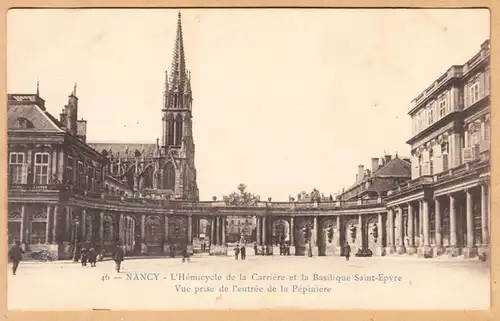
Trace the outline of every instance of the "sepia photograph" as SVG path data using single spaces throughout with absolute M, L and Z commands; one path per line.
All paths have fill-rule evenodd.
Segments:
M 7 16 L 7 62 L 8 252 L 7 301 L 9 310 L 157 310 L 238 309 L 435 309 L 482 310 L 490 308 L 490 12 L 486 9 L 283 9 L 10 9 Z

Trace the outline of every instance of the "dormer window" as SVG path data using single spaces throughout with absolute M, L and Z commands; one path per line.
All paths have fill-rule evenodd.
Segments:
M 17 119 L 17 124 L 16 122 L 17 128 L 23 129 L 32 128 L 33 128 L 33 124 L 27 119 L 22 117 Z

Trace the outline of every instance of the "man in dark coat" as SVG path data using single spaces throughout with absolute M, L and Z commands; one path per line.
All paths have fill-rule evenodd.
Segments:
M 350 256 L 351 248 L 347 241 L 344 246 L 344 253 L 347 261 L 349 260 Z
M 81 250 L 81 261 L 82 267 L 87 265 L 87 263 L 89 256 L 89 251 L 88 247 L 84 244 L 83 243 Z
M 21 242 L 18 240 L 16 240 L 15 244 L 10 248 L 9 253 L 9 258 L 12 260 L 13 264 L 13 275 L 16 275 L 16 272 L 18 268 L 19 262 L 20 262 L 22 258 L 22 254 L 24 254 L 24 250 L 21 247 Z
M 115 267 L 117 272 L 120 272 L 121 264 L 122 261 L 124 261 L 124 252 L 123 247 L 119 244 L 118 243 L 116 247 L 114 250 L 113 255 L 113 259 L 115 263 Z
M 240 249 L 239 245 L 238 243 L 234 249 L 234 251 L 235 259 L 238 260 Z
M 96 265 L 98 253 L 95 247 L 91 247 L 88 254 L 88 260 L 91 266 L 91 267 L 95 267 Z
M 246 249 L 245 245 L 242 245 L 240 251 L 242 261 L 243 260 L 247 259 L 246 258 Z

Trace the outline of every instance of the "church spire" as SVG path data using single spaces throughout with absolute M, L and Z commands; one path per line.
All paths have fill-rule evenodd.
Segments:
M 185 61 L 183 40 L 182 27 L 181 14 L 179 10 L 178 16 L 176 37 L 172 61 L 170 79 L 170 84 L 173 91 L 182 92 L 185 81 L 186 73 Z
M 169 71 L 165 70 L 165 76 L 164 91 L 163 93 L 164 97 L 164 102 L 163 107 L 164 109 L 168 109 L 169 105 L 169 100 L 168 102 L 169 94 L 169 89 L 168 72 Z

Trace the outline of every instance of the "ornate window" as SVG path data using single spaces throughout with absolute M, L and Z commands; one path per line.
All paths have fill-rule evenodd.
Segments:
M 33 127 L 33 125 L 28 119 L 21 117 L 19 119 L 18 117 L 16 124 L 17 128 L 22 129 L 34 128 Z
M 433 124 L 434 120 L 433 113 L 434 109 L 433 111 L 432 105 L 428 111 L 428 123 L 429 125 Z
M 164 169 L 164 179 L 163 177 L 164 185 L 163 189 L 167 189 L 174 190 L 175 188 L 175 169 L 172 163 L 170 162 L 168 163 L 167 163 Z
M 36 153 L 35 156 L 35 184 L 38 185 L 48 184 L 49 174 L 49 153 Z
M 445 98 L 441 98 L 439 102 L 439 118 L 441 118 L 445 116 L 447 112 L 446 106 L 447 108 L 447 102 Z
M 82 161 L 78 161 L 77 164 L 77 180 L 76 185 L 79 187 L 83 187 L 84 181 L 84 166 Z
M 9 180 L 10 184 L 27 184 L 27 169 L 26 158 L 24 153 L 10 153 L 9 158 Z
M 31 227 L 30 240 L 30 244 L 44 244 L 46 241 L 46 235 L 47 221 L 46 223 L 47 217 L 47 213 L 43 211 L 38 211 L 40 212 L 35 212 L 32 217 Z
M 181 115 L 179 115 L 176 117 L 175 126 L 175 144 L 176 146 L 180 146 L 182 141 L 183 131 L 183 120 Z
M 469 99 L 470 104 L 468 105 L 471 105 L 478 101 L 479 99 L 479 78 L 477 77 L 470 82 L 468 87 Z
M 168 144 L 169 146 L 174 145 L 174 123 L 173 119 L 169 117 L 167 121 L 168 127 Z
M 73 158 L 71 155 L 67 155 L 66 171 L 65 176 L 66 174 L 66 182 L 72 184 L 73 182 Z

